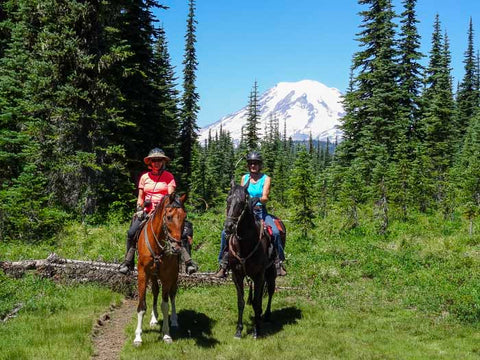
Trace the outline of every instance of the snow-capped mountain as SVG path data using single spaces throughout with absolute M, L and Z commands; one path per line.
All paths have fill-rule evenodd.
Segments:
M 279 120 L 279 130 L 283 134 L 285 124 L 287 138 L 291 136 L 293 140 L 307 140 L 311 134 L 314 140 L 324 140 L 328 138 L 332 141 L 342 136 L 339 127 L 339 120 L 344 114 L 344 110 L 340 100 L 342 95 L 338 89 L 328 87 L 320 82 L 312 80 L 303 80 L 296 82 L 281 82 L 261 95 L 258 101 L 260 118 L 259 130 L 260 135 L 264 135 L 265 129 L 272 116 Z M 202 143 L 208 136 L 210 129 L 213 136 L 222 128 L 229 132 L 234 142 L 240 140 L 242 128 L 246 123 L 248 114 L 248 105 L 240 110 L 224 117 L 218 121 L 201 129 L 199 135 L 199 139 Z

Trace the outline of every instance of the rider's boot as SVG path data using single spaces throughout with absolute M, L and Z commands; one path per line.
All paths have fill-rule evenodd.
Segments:
M 278 258 L 275 261 L 275 266 L 277 274 L 277 276 L 285 276 L 287 273 L 284 266 L 282 261 Z
M 194 273 L 198 271 L 198 265 L 191 259 L 190 255 L 183 245 L 180 250 L 182 260 L 184 261 L 185 265 L 185 272 L 189 275 Z
M 135 246 L 131 246 L 127 251 L 125 258 L 118 271 L 121 273 L 126 274 L 133 270 L 134 268 L 134 261 L 135 253 L 136 249 Z
M 216 274 L 214 276 L 218 278 L 225 278 L 227 277 L 228 259 L 228 251 L 224 251 L 222 258 L 220 262 L 220 268 Z

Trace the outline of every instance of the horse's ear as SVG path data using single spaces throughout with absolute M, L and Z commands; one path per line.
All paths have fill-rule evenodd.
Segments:
M 188 193 L 185 193 L 179 197 L 181 198 L 179 199 L 182 204 L 184 204 L 186 201 L 188 197 Z
M 235 182 L 233 176 L 230 183 L 232 190 L 235 185 Z

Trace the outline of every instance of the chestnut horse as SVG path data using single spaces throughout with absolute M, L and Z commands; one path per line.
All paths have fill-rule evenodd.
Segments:
M 235 338 L 241 338 L 243 326 L 243 313 L 245 305 L 244 294 L 244 280 L 246 276 L 253 281 L 253 302 L 252 298 L 252 284 L 250 283 L 249 301 L 252 305 L 254 312 L 254 319 L 253 338 L 257 338 L 260 334 L 262 310 L 262 301 L 265 285 L 267 286 L 268 296 L 268 302 L 264 316 L 265 320 L 269 320 L 271 313 L 271 302 L 275 289 L 276 271 L 273 259 L 269 255 L 270 239 L 265 235 L 262 225 L 256 223 L 252 206 L 258 202 L 258 198 L 250 199 L 247 191 L 248 183 L 244 186 L 236 185 L 233 181 L 227 199 L 227 215 L 225 227 L 228 238 L 229 266 L 232 272 L 232 278 L 236 288 L 237 294 L 238 319 Z
M 172 310 L 170 318 L 172 327 L 178 327 L 178 322 L 175 305 L 179 267 L 179 250 L 181 246 L 181 236 L 186 216 L 186 212 L 183 205 L 187 195 L 179 197 L 174 194 L 164 196 L 142 230 L 138 240 L 138 302 L 137 315 L 138 319 L 134 342 L 136 346 L 142 344 L 142 321 L 147 308 L 146 303 L 146 290 L 150 280 L 152 285 L 153 302 L 150 326 L 152 327 L 158 324 L 157 302 L 159 291 L 159 279 L 162 285 L 162 299 L 161 308 L 163 316 L 163 324 L 162 329 L 164 342 L 171 343 L 168 312 L 170 299 Z

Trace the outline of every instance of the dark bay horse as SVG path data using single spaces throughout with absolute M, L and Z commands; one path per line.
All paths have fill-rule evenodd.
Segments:
M 262 299 L 265 285 L 267 286 L 268 296 L 268 302 L 264 316 L 265 320 L 269 320 L 271 313 L 271 303 L 275 288 L 276 271 L 273 259 L 269 257 L 268 252 L 270 240 L 264 233 L 262 225 L 256 223 L 253 207 L 259 198 L 249 199 L 247 190 L 248 182 L 245 186 L 237 185 L 233 181 L 227 199 L 227 217 L 225 225 L 229 240 L 228 246 L 229 256 L 229 265 L 232 272 L 232 278 L 236 288 L 237 294 L 238 318 L 235 338 L 241 338 L 243 326 L 243 313 L 245 305 L 244 294 L 244 281 L 247 276 L 253 283 L 253 301 L 252 297 L 252 287 L 250 283 L 249 301 L 252 305 L 254 312 L 254 320 L 253 337 L 257 338 L 260 333 L 262 310 Z
M 152 285 L 153 300 L 152 313 L 150 324 L 151 328 L 158 324 L 157 302 L 159 291 L 159 280 L 162 286 L 162 299 L 161 308 L 163 316 L 163 324 L 162 329 L 164 342 L 171 343 L 172 339 L 170 335 L 168 311 L 169 313 L 169 299 L 170 299 L 172 310 L 170 318 L 172 327 L 178 327 L 178 322 L 175 305 L 179 267 L 179 251 L 181 244 L 181 237 L 186 215 L 184 205 L 186 194 L 179 197 L 174 194 L 164 196 L 162 202 L 158 204 L 154 212 L 142 230 L 138 240 L 138 302 L 137 315 L 138 319 L 134 342 L 137 346 L 141 344 L 142 324 L 143 318 L 146 311 L 146 290 L 150 280 Z

